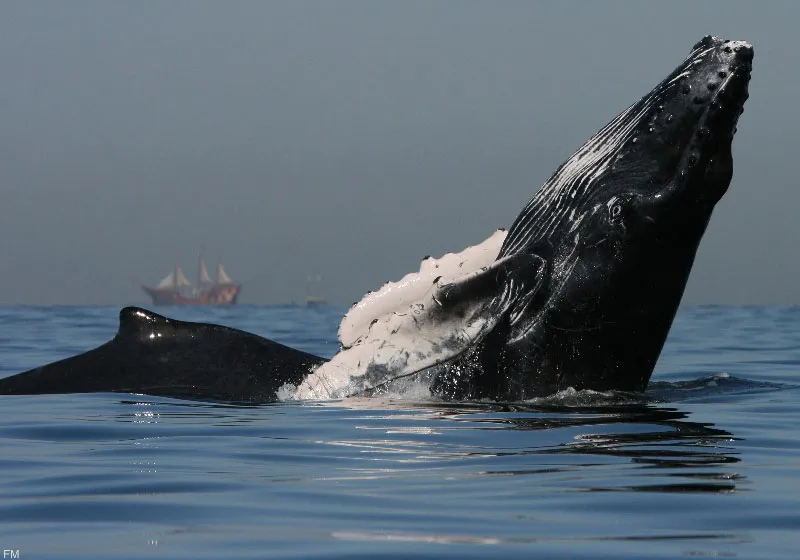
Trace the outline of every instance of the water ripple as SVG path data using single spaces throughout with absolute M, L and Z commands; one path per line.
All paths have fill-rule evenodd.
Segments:
M 701 307 L 682 309 L 647 394 L 571 392 L 523 403 L 451 403 L 388 396 L 328 402 L 242 406 L 112 394 L 5 397 L 0 404 L 0 542 L 27 557 L 90 558 L 375 558 L 480 558 L 485 556 L 563 558 L 622 558 L 703 556 L 793 558 L 798 547 L 796 474 L 800 465 L 798 382 L 800 308 Z M 16 371 L 104 342 L 116 326 L 115 308 L 19 308 L 0 308 L 2 371 Z M 175 310 L 185 319 L 210 320 L 254 331 L 312 351 L 333 353 L 336 311 L 248 307 L 222 310 Z

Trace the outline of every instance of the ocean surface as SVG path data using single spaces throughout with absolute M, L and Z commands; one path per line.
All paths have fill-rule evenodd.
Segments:
M 681 308 L 646 396 L 569 392 L 526 403 L 443 403 L 421 393 L 369 399 L 248 406 L 233 406 L 122 394 L 95 394 L 0 397 L 0 546 L 4 558 L 174 558 L 197 559 L 278 558 L 603 558 L 626 559 L 717 557 L 763 559 L 800 557 L 800 308 L 700 306 Z M 117 307 L 0 307 L 0 376 L 5 376 L 90 349 L 112 338 L 117 326 Z M 162 310 L 174 318 L 220 323 L 253 332 L 328 357 L 336 351 L 335 332 L 343 308 L 241 306 L 229 308 L 175 308 Z

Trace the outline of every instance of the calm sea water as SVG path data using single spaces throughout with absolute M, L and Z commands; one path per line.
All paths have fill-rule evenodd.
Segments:
M 525 404 L 451 404 L 411 398 L 358 399 L 321 403 L 286 403 L 250 407 L 217 405 L 141 396 L 109 394 L 0 397 L 0 547 L 5 557 L 34 558 L 607 558 L 797 558 L 800 550 L 800 308 L 703 306 L 681 309 L 645 400 L 632 397 L 625 402 L 596 394 L 568 394 Z M 0 307 L 0 377 L 93 348 L 114 335 L 118 307 L 64 308 Z M 169 309 L 166 314 L 182 319 L 215 322 L 248 330 L 327 357 L 336 351 L 335 330 L 342 310 L 244 306 L 226 309 Z

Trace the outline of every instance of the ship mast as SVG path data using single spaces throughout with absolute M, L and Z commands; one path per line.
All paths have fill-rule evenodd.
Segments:
M 205 286 L 216 284 L 211 278 L 207 270 L 204 260 L 204 255 L 201 250 L 198 261 L 198 271 L 197 275 L 198 279 L 198 285 L 202 286 L 207 285 Z

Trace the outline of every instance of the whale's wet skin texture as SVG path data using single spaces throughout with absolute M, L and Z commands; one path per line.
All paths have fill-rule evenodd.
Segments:
M 421 270 L 366 296 L 347 313 L 338 332 L 343 349 L 329 361 L 241 331 L 220 326 L 175 321 L 135 307 L 121 310 L 119 331 L 112 341 L 86 353 L 0 380 L 0 395 L 113 391 L 202 399 L 267 402 L 280 398 L 325 399 L 373 393 L 401 379 L 426 378 L 434 395 L 452 399 L 520 400 L 568 389 L 643 391 L 647 385 L 681 299 L 697 249 L 714 208 L 728 188 L 732 175 L 731 144 L 747 93 L 753 55 L 750 44 L 707 36 L 694 46 L 686 59 L 649 93 L 601 129 L 554 173 L 522 211 L 507 232 L 501 229 L 485 242 L 458 254 L 423 261 Z

